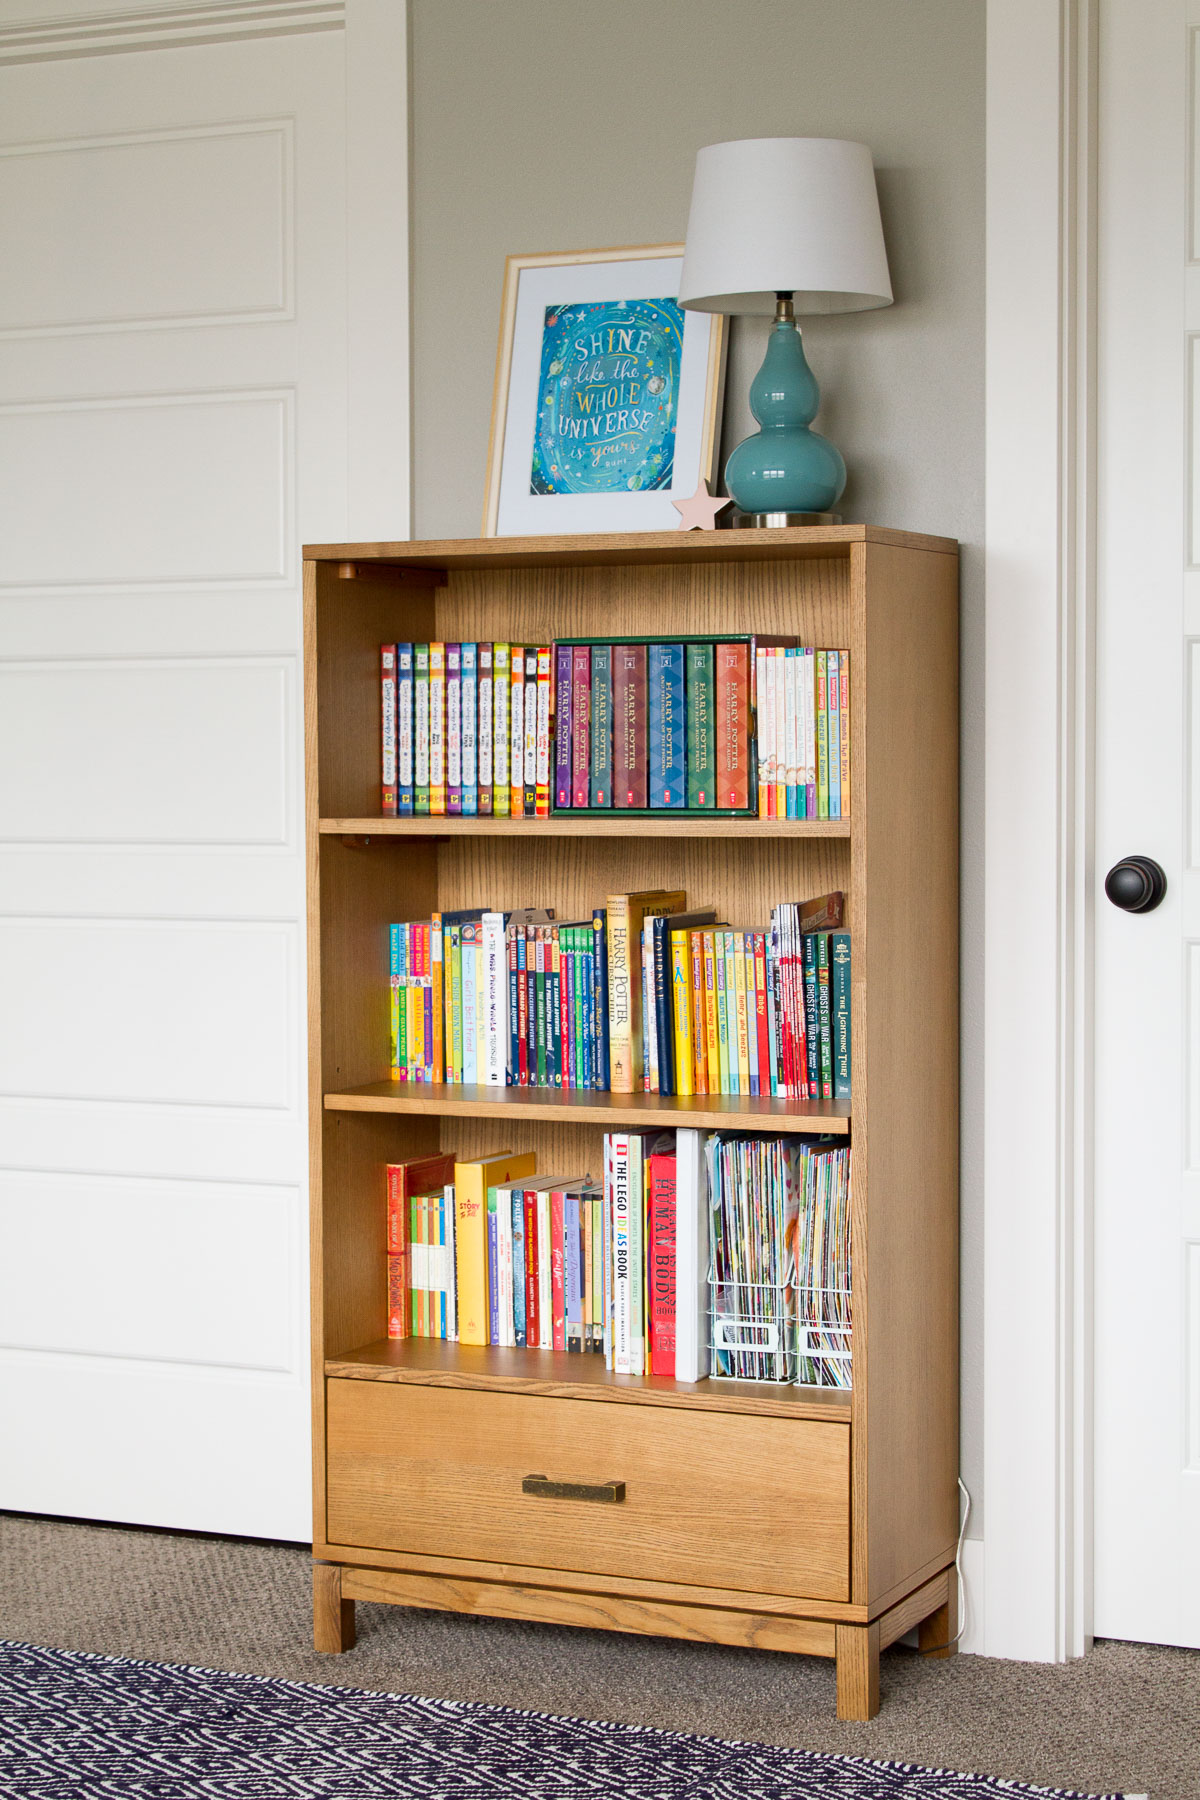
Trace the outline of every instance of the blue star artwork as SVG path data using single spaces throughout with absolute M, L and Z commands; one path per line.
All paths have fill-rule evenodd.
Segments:
M 542 338 L 539 397 L 530 481 L 531 494 L 596 494 L 669 488 L 672 481 L 684 316 L 676 300 L 663 298 L 580 303 L 546 308 Z

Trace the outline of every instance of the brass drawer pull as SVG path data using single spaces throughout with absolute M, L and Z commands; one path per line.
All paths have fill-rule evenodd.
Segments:
M 610 1504 L 624 1503 L 625 1498 L 625 1482 L 613 1481 L 592 1485 L 574 1482 L 554 1481 L 541 1474 L 530 1474 L 522 1479 L 522 1492 L 535 1497 L 585 1501 Z

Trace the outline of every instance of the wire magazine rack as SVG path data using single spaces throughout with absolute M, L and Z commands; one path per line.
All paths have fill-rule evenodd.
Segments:
M 718 1280 L 709 1275 L 708 1337 L 711 1379 L 802 1385 L 849 1390 L 852 1384 L 852 1350 L 851 1297 L 848 1289 L 741 1283 Z

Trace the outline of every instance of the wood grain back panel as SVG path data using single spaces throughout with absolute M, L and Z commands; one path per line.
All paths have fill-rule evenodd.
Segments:
M 357 1381 L 329 1381 L 328 1515 L 330 1536 L 337 1542 L 499 1561 L 537 1562 L 545 1567 L 638 1576 L 824 1599 L 849 1598 L 849 1427 L 839 1424 L 689 1412 Z M 531 1473 L 588 1485 L 622 1480 L 627 1496 L 620 1504 L 532 1497 L 522 1492 L 522 1479 Z

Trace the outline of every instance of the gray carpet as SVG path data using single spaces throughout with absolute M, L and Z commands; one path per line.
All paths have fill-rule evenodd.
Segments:
M 360 1605 L 358 1646 L 344 1657 L 322 1657 L 311 1651 L 310 1559 L 299 1549 L 0 1516 L 0 1638 L 433 1697 L 482 1701 L 828 1751 L 915 1762 L 1089 1792 L 1147 1792 L 1156 1800 L 1196 1800 L 1200 1792 L 1200 1652 L 1103 1643 L 1081 1662 L 1049 1666 L 961 1656 L 933 1663 L 897 1647 L 883 1656 L 881 1713 L 867 1724 L 836 1721 L 833 1664 L 822 1660 Z

